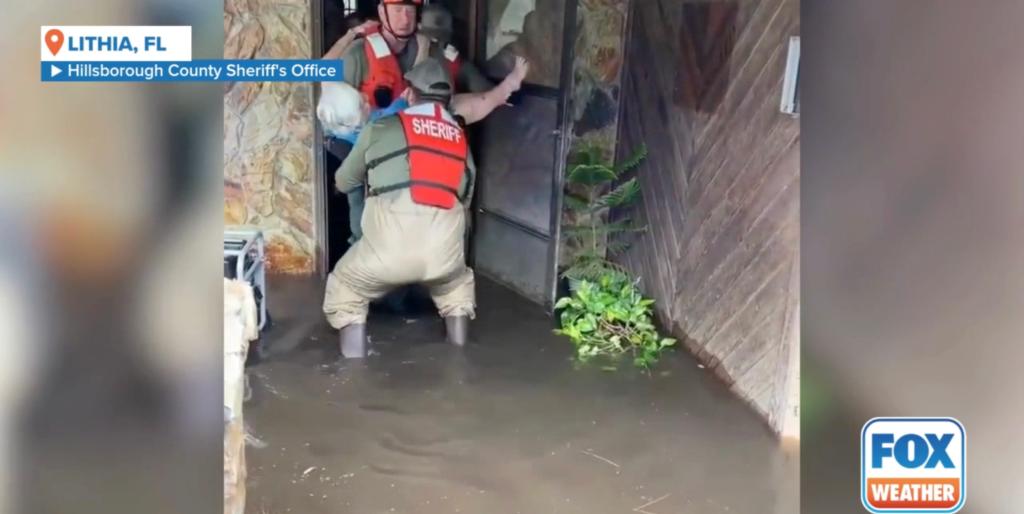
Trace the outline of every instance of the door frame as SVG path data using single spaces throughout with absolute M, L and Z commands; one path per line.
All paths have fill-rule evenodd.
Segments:
M 558 88 L 524 83 L 521 89 L 525 94 L 553 99 L 557 101 L 557 116 L 556 127 L 552 135 L 557 138 L 554 146 L 552 184 L 550 204 L 549 235 L 540 234 L 534 229 L 493 211 L 485 211 L 495 220 L 512 226 L 538 238 L 549 240 L 546 262 L 546 277 L 544 306 L 549 312 L 553 312 L 558 292 L 558 259 L 561 249 L 561 225 L 563 202 L 564 176 L 567 164 L 568 151 L 571 146 L 573 129 L 572 108 L 572 99 L 575 53 L 577 0 L 565 0 L 562 37 L 562 50 L 559 83 Z M 473 22 L 470 28 L 471 46 L 469 52 L 474 61 L 486 55 L 486 38 L 487 0 L 473 0 L 469 6 Z
M 329 192 L 326 183 L 326 164 L 324 156 L 325 149 L 322 128 L 315 113 L 316 106 L 319 100 L 320 89 L 314 81 L 310 90 L 312 111 L 311 122 L 313 126 L 313 155 L 314 171 L 313 176 L 314 182 L 313 199 L 314 237 L 315 241 L 314 256 L 314 274 L 323 280 L 329 272 L 328 229 L 328 198 Z M 323 46 L 324 33 L 323 4 L 324 0 L 312 0 L 311 11 L 310 34 L 311 45 L 310 50 L 311 58 L 316 59 L 321 56 L 320 50 Z
M 554 306 L 557 300 L 559 277 L 558 278 L 559 257 L 562 245 L 561 228 L 564 192 L 564 181 L 569 149 L 571 148 L 574 126 L 572 113 L 574 81 L 575 50 L 578 0 L 567 0 L 563 25 L 563 47 L 561 73 L 559 87 L 560 91 L 558 107 L 559 116 L 558 127 L 558 139 L 556 143 L 555 167 L 552 179 L 551 241 L 548 258 L 548 302 L 546 306 L 550 313 L 554 313 Z

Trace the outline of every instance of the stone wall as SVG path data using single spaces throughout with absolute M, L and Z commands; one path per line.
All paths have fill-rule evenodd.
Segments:
M 315 270 L 314 183 L 315 178 L 313 89 L 310 83 L 258 82 L 226 83 L 224 103 L 224 163 L 225 223 L 229 225 L 249 225 L 261 228 L 267 237 L 269 266 L 271 272 L 299 274 L 311 273 Z M 225 58 L 241 59 L 260 58 L 311 58 L 311 3 L 300 0 L 226 0 L 224 10 Z
M 576 39 L 574 45 L 573 65 L 571 138 L 568 159 L 577 150 L 585 146 L 602 150 L 608 158 L 613 158 L 617 145 L 622 69 L 625 47 L 625 31 L 629 6 L 629 0 L 578 0 L 576 18 Z M 571 240 L 563 240 L 559 262 L 564 264 L 571 261 L 576 251 Z M 563 227 L 583 222 L 575 214 L 565 208 L 562 218 Z
M 614 152 L 616 142 L 626 19 L 629 1 L 625 0 L 579 0 L 577 7 L 577 33 L 574 50 L 572 107 L 573 111 L 573 149 L 584 143 L 596 144 L 610 153 Z

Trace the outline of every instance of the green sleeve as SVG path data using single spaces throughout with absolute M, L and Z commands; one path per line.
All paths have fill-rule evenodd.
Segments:
M 350 46 L 343 56 L 343 80 L 347 83 L 359 89 L 364 81 L 367 71 L 366 57 L 364 47 L 365 43 L 365 39 L 358 39 Z
M 371 132 L 375 124 L 370 123 L 363 129 L 357 139 L 356 143 L 335 174 L 336 188 L 340 191 L 346 193 L 363 186 L 366 181 L 367 169 L 367 163 L 366 154 L 372 137 Z

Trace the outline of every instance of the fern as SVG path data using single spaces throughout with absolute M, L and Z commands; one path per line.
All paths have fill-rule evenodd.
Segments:
M 637 200 L 641 192 L 640 184 L 635 176 L 609 192 L 603 195 L 594 202 L 596 207 L 602 208 L 606 207 L 611 208 L 623 206 L 631 204 Z
M 619 255 L 627 250 L 631 246 L 627 243 L 622 241 L 611 241 L 607 243 L 607 249 L 608 255 L 613 256 Z
M 592 234 L 602 235 L 605 234 L 615 234 L 627 232 L 639 232 L 647 229 L 644 227 L 633 225 L 629 219 L 625 219 L 616 222 L 597 225 L 570 225 L 563 227 L 563 233 L 570 236 Z
M 565 206 L 571 210 L 576 211 L 584 211 L 589 210 L 590 206 L 588 199 L 584 198 L 568 193 L 563 196 Z
M 603 151 L 597 144 L 585 144 L 576 150 L 571 158 L 571 162 L 576 165 L 593 165 L 602 163 L 604 160 Z
M 613 169 L 601 164 L 574 165 L 569 172 L 567 179 L 570 183 L 580 184 L 590 186 L 596 186 L 615 179 L 616 175 Z
M 621 176 L 622 174 L 635 168 L 647 157 L 647 146 L 642 144 L 634 153 L 633 155 L 623 162 L 613 168 L 616 176 Z
M 562 226 L 562 233 L 574 254 L 562 274 L 571 280 L 594 280 L 610 273 L 628 276 L 627 271 L 607 258 L 625 252 L 629 245 L 615 236 L 626 233 L 644 231 L 645 227 L 633 225 L 628 218 L 610 222 L 606 219 L 608 209 L 626 207 L 633 204 L 641 198 L 641 189 L 637 177 L 630 178 L 617 185 L 612 184 L 625 178 L 624 174 L 636 168 L 647 156 L 646 147 L 642 146 L 625 161 L 617 165 L 605 157 L 605 152 L 596 145 L 584 145 L 576 151 L 566 176 L 567 189 L 564 204 L 567 210 L 578 215 L 573 224 Z

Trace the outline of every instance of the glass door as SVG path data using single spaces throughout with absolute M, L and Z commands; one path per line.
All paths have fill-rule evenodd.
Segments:
M 476 126 L 472 134 L 479 171 L 475 207 L 475 228 L 472 248 L 473 264 L 478 273 L 505 284 L 537 303 L 550 306 L 555 294 L 558 228 L 565 141 L 562 128 L 567 117 L 566 94 L 572 56 L 565 55 L 565 49 L 571 49 L 572 39 L 565 28 L 575 26 L 571 19 L 576 9 L 567 10 L 566 0 L 477 0 L 476 60 L 482 71 L 497 82 L 511 70 L 515 56 L 526 57 L 531 67 L 523 88 L 514 98 L 514 107 L 501 107 Z

